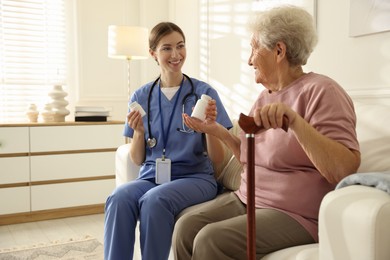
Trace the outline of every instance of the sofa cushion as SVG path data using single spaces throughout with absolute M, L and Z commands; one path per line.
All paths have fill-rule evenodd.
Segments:
M 216 180 L 221 184 L 228 190 L 238 190 L 240 183 L 240 176 L 243 168 L 239 160 L 235 158 L 231 150 L 224 145 L 224 158 L 222 163 L 214 165 L 215 175 Z M 238 124 L 238 120 L 232 120 L 233 126 L 229 131 L 233 134 L 237 136 L 241 130 Z
M 261 259 L 264 260 L 314 260 L 319 259 L 319 253 L 318 244 L 306 244 L 308 245 L 304 245 L 292 247 L 280 250 L 267 255 Z
M 243 167 L 241 163 L 235 156 L 231 156 L 230 160 L 229 161 L 224 168 L 219 176 L 217 176 L 217 181 L 223 185 L 226 188 L 234 191 L 238 189 L 240 185 L 241 174 Z
M 372 172 L 376 171 L 378 172 L 390 170 L 390 160 L 387 158 L 390 153 L 390 146 L 388 145 L 390 142 L 390 106 L 379 104 L 365 104 L 361 102 L 355 102 L 355 109 L 357 117 L 357 134 L 360 145 L 361 155 L 361 164 L 357 172 Z

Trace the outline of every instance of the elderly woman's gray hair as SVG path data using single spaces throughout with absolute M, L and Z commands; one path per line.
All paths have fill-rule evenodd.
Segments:
M 309 13 L 300 7 L 292 6 L 281 6 L 264 11 L 258 12 L 254 15 L 249 23 L 248 27 L 260 44 L 270 50 L 274 48 L 278 42 L 283 42 L 286 46 L 286 55 L 288 60 L 291 65 L 305 65 L 317 42 L 317 36 L 313 18 Z

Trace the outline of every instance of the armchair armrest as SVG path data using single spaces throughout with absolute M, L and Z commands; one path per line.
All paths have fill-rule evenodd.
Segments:
M 375 188 L 359 185 L 353 185 L 343 188 L 334 190 L 326 195 L 323 200 L 321 205 L 319 217 L 319 244 L 320 260 L 364 260 L 369 259 L 373 260 L 390 259 L 390 249 L 387 242 L 390 241 L 390 195 L 385 192 Z
M 126 144 L 119 146 L 116 152 L 115 166 L 116 182 L 116 186 L 126 183 L 137 178 L 139 174 L 140 166 L 135 165 L 130 159 L 129 154 L 130 144 Z

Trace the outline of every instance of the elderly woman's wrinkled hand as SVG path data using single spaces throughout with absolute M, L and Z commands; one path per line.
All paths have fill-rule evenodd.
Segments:
M 290 126 L 293 123 L 296 116 L 296 112 L 289 107 L 282 103 L 273 103 L 264 106 L 256 108 L 253 113 L 254 120 L 257 126 L 262 126 L 266 129 L 274 128 L 273 129 L 279 128 L 283 128 L 283 117 L 287 118 Z

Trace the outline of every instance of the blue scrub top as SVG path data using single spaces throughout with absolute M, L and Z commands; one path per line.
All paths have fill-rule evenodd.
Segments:
M 161 128 L 161 117 L 164 121 L 164 126 L 167 139 L 165 156 L 171 160 L 171 176 L 172 180 L 195 174 L 202 174 L 212 175 L 214 172 L 211 161 L 208 156 L 204 155 L 204 144 L 201 134 L 196 132 L 188 133 L 183 133 L 177 129 L 183 129 L 182 113 L 184 112 L 190 115 L 197 100 L 194 94 L 186 96 L 191 93 L 191 84 L 187 78 L 185 78 L 173 117 L 170 129 L 168 130 L 169 121 L 172 113 L 175 101 L 179 91 L 177 91 L 174 97 L 170 100 L 161 92 L 161 112 L 159 108 L 159 86 L 158 82 L 154 87 L 150 99 L 150 128 L 153 136 L 157 141 L 157 145 L 153 148 L 146 146 L 145 152 L 146 156 L 145 161 L 140 168 L 139 179 L 155 179 L 155 160 L 162 157 L 163 143 L 163 132 Z M 228 129 L 232 127 L 232 123 L 215 89 L 205 82 L 191 78 L 194 86 L 194 91 L 198 98 L 203 94 L 207 94 L 216 100 L 218 113 L 216 121 Z M 130 99 L 130 103 L 137 101 L 148 114 L 148 95 L 154 81 L 148 83 L 135 91 Z M 143 116 L 143 123 L 145 131 L 145 142 L 149 138 L 148 127 L 148 116 Z M 124 136 L 132 138 L 134 131 L 125 122 Z M 184 129 L 188 130 L 186 125 Z

